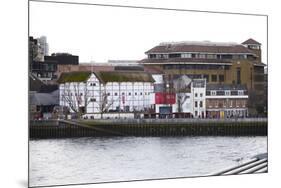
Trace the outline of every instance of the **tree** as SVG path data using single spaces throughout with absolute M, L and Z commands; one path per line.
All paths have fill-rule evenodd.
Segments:
M 108 96 L 106 92 L 104 91 L 103 91 L 100 96 L 100 99 L 98 103 L 98 108 L 101 114 L 101 119 L 103 119 L 103 114 L 108 111 L 111 106 L 112 106 L 114 102 L 113 98 L 111 101 L 108 101 Z
M 191 82 L 191 79 L 187 76 L 185 75 L 183 75 L 177 79 L 173 81 L 174 88 L 177 94 L 177 100 L 178 112 L 183 112 L 183 105 L 185 102 L 189 97 L 186 92 Z
M 72 83 L 64 84 L 64 91 L 62 95 L 62 99 L 67 103 L 67 105 L 70 109 L 72 111 L 76 114 L 77 114 L 79 118 L 84 114 L 87 113 L 87 107 L 88 105 L 91 101 L 90 97 L 90 93 L 87 86 L 87 83 L 83 83 L 75 82 L 76 83 Z

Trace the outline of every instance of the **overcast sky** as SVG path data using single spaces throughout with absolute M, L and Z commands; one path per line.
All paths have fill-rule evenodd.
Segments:
M 109 60 L 139 60 L 146 57 L 144 53 L 148 50 L 162 42 L 177 41 L 201 41 L 206 40 L 216 42 L 232 42 L 241 43 L 249 38 L 253 38 L 262 44 L 263 55 L 262 60 L 266 64 L 266 17 L 260 16 L 256 16 L 221 14 L 195 12 L 159 10 L 129 8 L 79 5 L 35 2 L 30 2 L 30 35 L 36 38 L 43 35 L 47 37 L 50 53 L 59 52 L 67 52 L 75 55 L 79 55 L 80 62 L 88 62 L 92 61 L 99 62 L 105 62 Z

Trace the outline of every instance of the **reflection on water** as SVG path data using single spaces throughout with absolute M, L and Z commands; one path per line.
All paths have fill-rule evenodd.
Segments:
M 267 137 L 114 137 L 110 138 L 84 138 L 64 139 L 30 140 L 30 186 L 88 183 L 104 182 L 109 181 L 121 181 L 143 179 L 149 179 L 196 176 L 203 176 L 237 164 L 247 160 L 254 155 L 267 152 Z

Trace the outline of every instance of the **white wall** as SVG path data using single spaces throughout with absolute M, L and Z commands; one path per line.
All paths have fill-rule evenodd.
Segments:
M 86 98 L 88 98 L 88 101 L 92 99 L 94 100 L 87 105 L 86 113 L 97 113 L 101 112 L 101 104 L 103 103 L 104 95 L 107 95 L 107 99 L 109 106 L 108 110 L 118 110 L 118 107 L 120 107 L 120 111 L 126 111 L 126 106 L 130 112 L 134 111 L 134 110 L 138 111 L 145 110 L 152 107 L 154 103 L 154 96 L 153 89 L 154 91 L 153 83 L 147 82 L 109 82 L 105 84 L 101 83 L 93 73 L 86 83 L 70 83 L 60 84 L 60 105 L 65 106 L 69 106 L 69 103 L 64 100 L 63 94 L 72 93 L 71 100 L 75 101 L 75 105 L 78 106 L 76 101 L 75 93 L 79 93 L 81 96 L 81 101 L 80 106 L 85 106 L 84 103 Z M 87 97 L 84 96 L 87 92 Z

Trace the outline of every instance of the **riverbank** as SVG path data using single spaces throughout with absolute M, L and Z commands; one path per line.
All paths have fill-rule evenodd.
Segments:
M 115 136 L 193 136 L 267 136 L 267 119 L 228 119 L 223 120 L 209 119 L 199 119 L 201 120 L 191 119 L 187 120 L 181 119 L 162 120 L 144 119 L 139 120 L 126 120 L 128 121 L 120 120 L 74 120 L 70 121 L 62 120 L 55 120 L 33 121 L 30 122 L 30 138 L 55 138 L 88 137 Z

